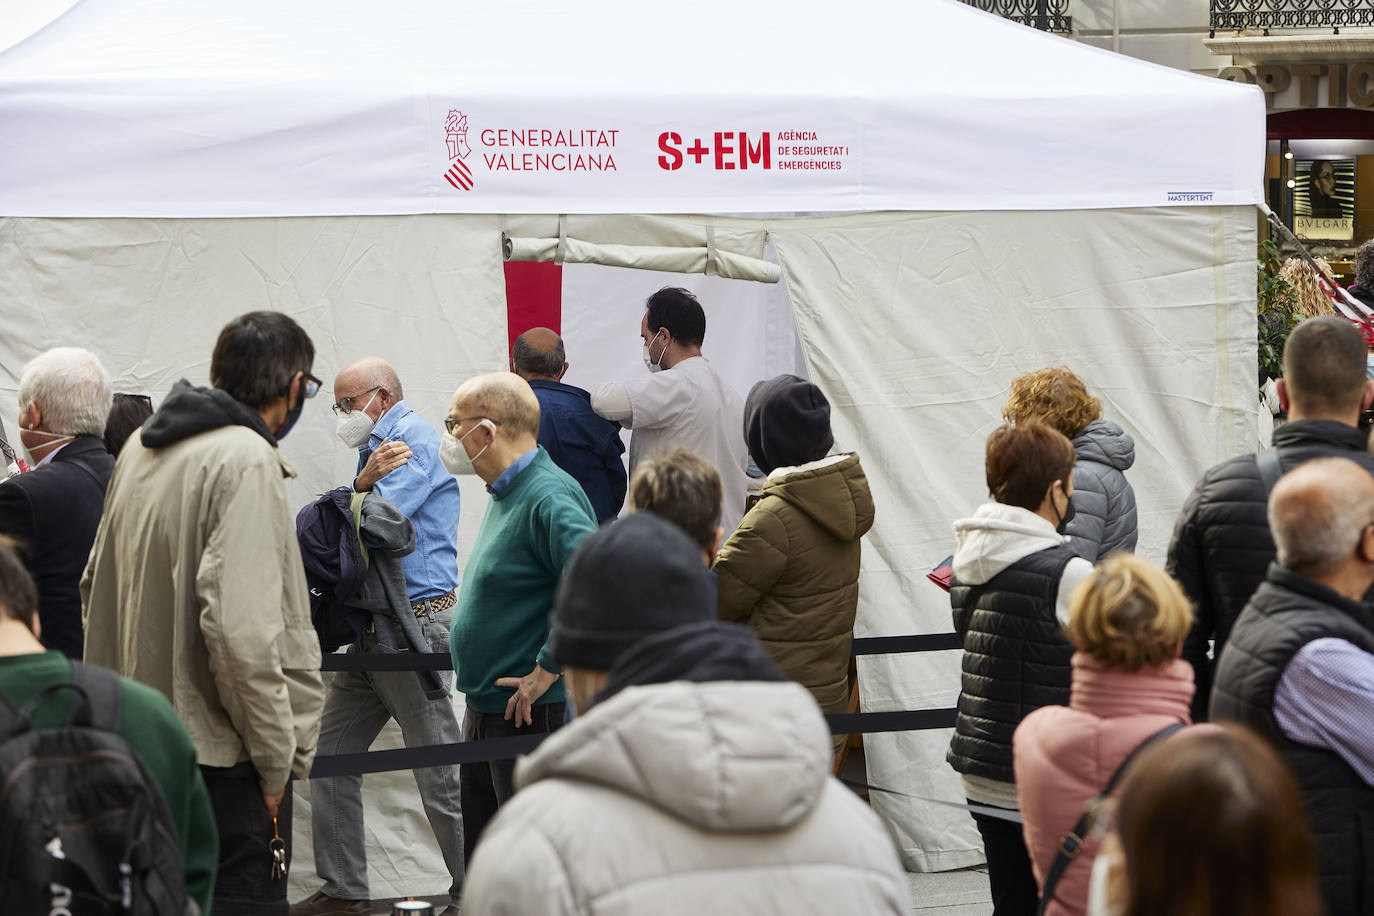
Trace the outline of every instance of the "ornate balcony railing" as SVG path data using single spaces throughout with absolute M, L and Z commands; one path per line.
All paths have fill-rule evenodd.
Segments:
M 1270 29 L 1331 29 L 1338 34 L 1341 28 L 1374 28 L 1374 4 L 1367 0 L 1210 0 L 1210 30 L 1214 33 L 1218 31 L 1262 30 L 1267 34 Z
M 1068 14 L 1069 0 L 961 0 L 967 4 L 977 8 L 1044 31 L 1067 34 L 1072 33 L 1072 17 Z

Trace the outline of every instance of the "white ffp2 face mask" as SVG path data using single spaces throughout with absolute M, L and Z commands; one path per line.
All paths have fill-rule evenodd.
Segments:
M 1098 854 L 1094 861 L 1090 875 L 1087 905 L 1087 916 L 1120 916 L 1124 911 L 1124 907 L 1116 905 L 1110 900 L 1110 882 L 1112 870 L 1118 860 L 1118 854 L 1111 852 Z
M 666 344 L 656 360 L 651 358 L 650 351 L 651 344 L 659 338 L 657 332 L 651 340 L 643 345 L 643 359 L 646 366 L 651 373 L 663 371 L 662 361 L 666 353 Z
M 484 419 L 458 439 L 447 431 L 443 434 L 439 453 L 441 462 L 449 473 L 456 476 L 473 475 L 477 473 L 473 464 L 474 459 L 481 457 L 491 443 L 482 448 L 476 456 L 469 457 L 463 445 L 463 440 L 475 430 L 485 424 L 495 432 L 489 421 Z
M 20 425 L 20 450 L 30 468 L 34 467 L 39 463 L 35 459 L 28 445 L 24 443 L 22 436 L 26 433 L 31 436 L 41 436 L 46 437 L 48 441 L 34 446 L 34 448 L 42 448 L 54 445 L 64 444 L 75 440 L 74 435 L 52 433 L 44 430 L 28 429 Z
M 338 418 L 336 430 L 339 439 L 347 446 L 351 448 L 359 448 L 366 443 L 377 421 L 372 419 L 366 412 L 380 391 L 374 391 L 367 404 L 360 408 L 355 408 L 349 413 Z

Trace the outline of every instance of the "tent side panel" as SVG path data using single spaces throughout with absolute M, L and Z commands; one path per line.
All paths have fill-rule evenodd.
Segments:
M 832 400 L 837 446 L 860 451 L 878 508 L 864 553 L 858 636 L 946 632 L 952 629 L 948 597 L 925 579 L 925 573 L 956 548 L 951 521 L 969 515 L 988 496 L 983 474 L 983 443 L 998 424 L 1010 381 L 1024 372 L 1063 363 L 1082 376 L 1102 403 L 1104 416 L 1121 424 L 1136 439 L 1136 464 L 1127 472 L 1139 504 L 1141 554 L 1162 562 L 1175 517 L 1194 482 L 1210 464 L 1251 447 L 1255 437 L 1254 216 L 1250 207 L 1227 208 L 874 215 L 770 224 L 811 375 Z M 955 706 L 959 690 L 959 653 L 944 652 L 861 658 L 865 710 Z M 944 870 L 980 861 L 978 834 L 966 814 L 887 796 L 875 796 L 874 803 L 895 828 L 911 869 Z M 949 732 L 881 734 L 866 738 L 871 783 L 908 793 L 963 800 L 957 777 L 943 761 Z

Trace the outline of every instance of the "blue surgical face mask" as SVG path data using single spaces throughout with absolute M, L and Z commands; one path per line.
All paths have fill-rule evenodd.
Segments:
M 1367 378 L 1373 380 L 1374 380 L 1374 353 L 1367 354 Z

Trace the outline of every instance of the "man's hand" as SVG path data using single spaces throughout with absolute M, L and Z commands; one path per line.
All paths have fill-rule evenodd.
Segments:
M 273 794 L 264 794 L 263 797 L 265 804 L 271 817 L 276 818 L 286 790 L 284 789 Z
M 383 440 L 382 444 L 370 455 L 364 467 L 354 480 L 354 490 L 358 492 L 370 491 L 378 481 L 397 468 L 407 463 L 412 453 L 404 441 L 398 440 Z
M 543 670 L 537 663 L 532 672 L 524 677 L 508 677 L 498 678 L 495 682 L 496 686 L 516 688 L 508 703 L 504 718 L 507 722 L 514 716 L 515 727 L 519 728 L 522 724 L 532 725 L 532 706 L 554 683 L 560 675 Z

